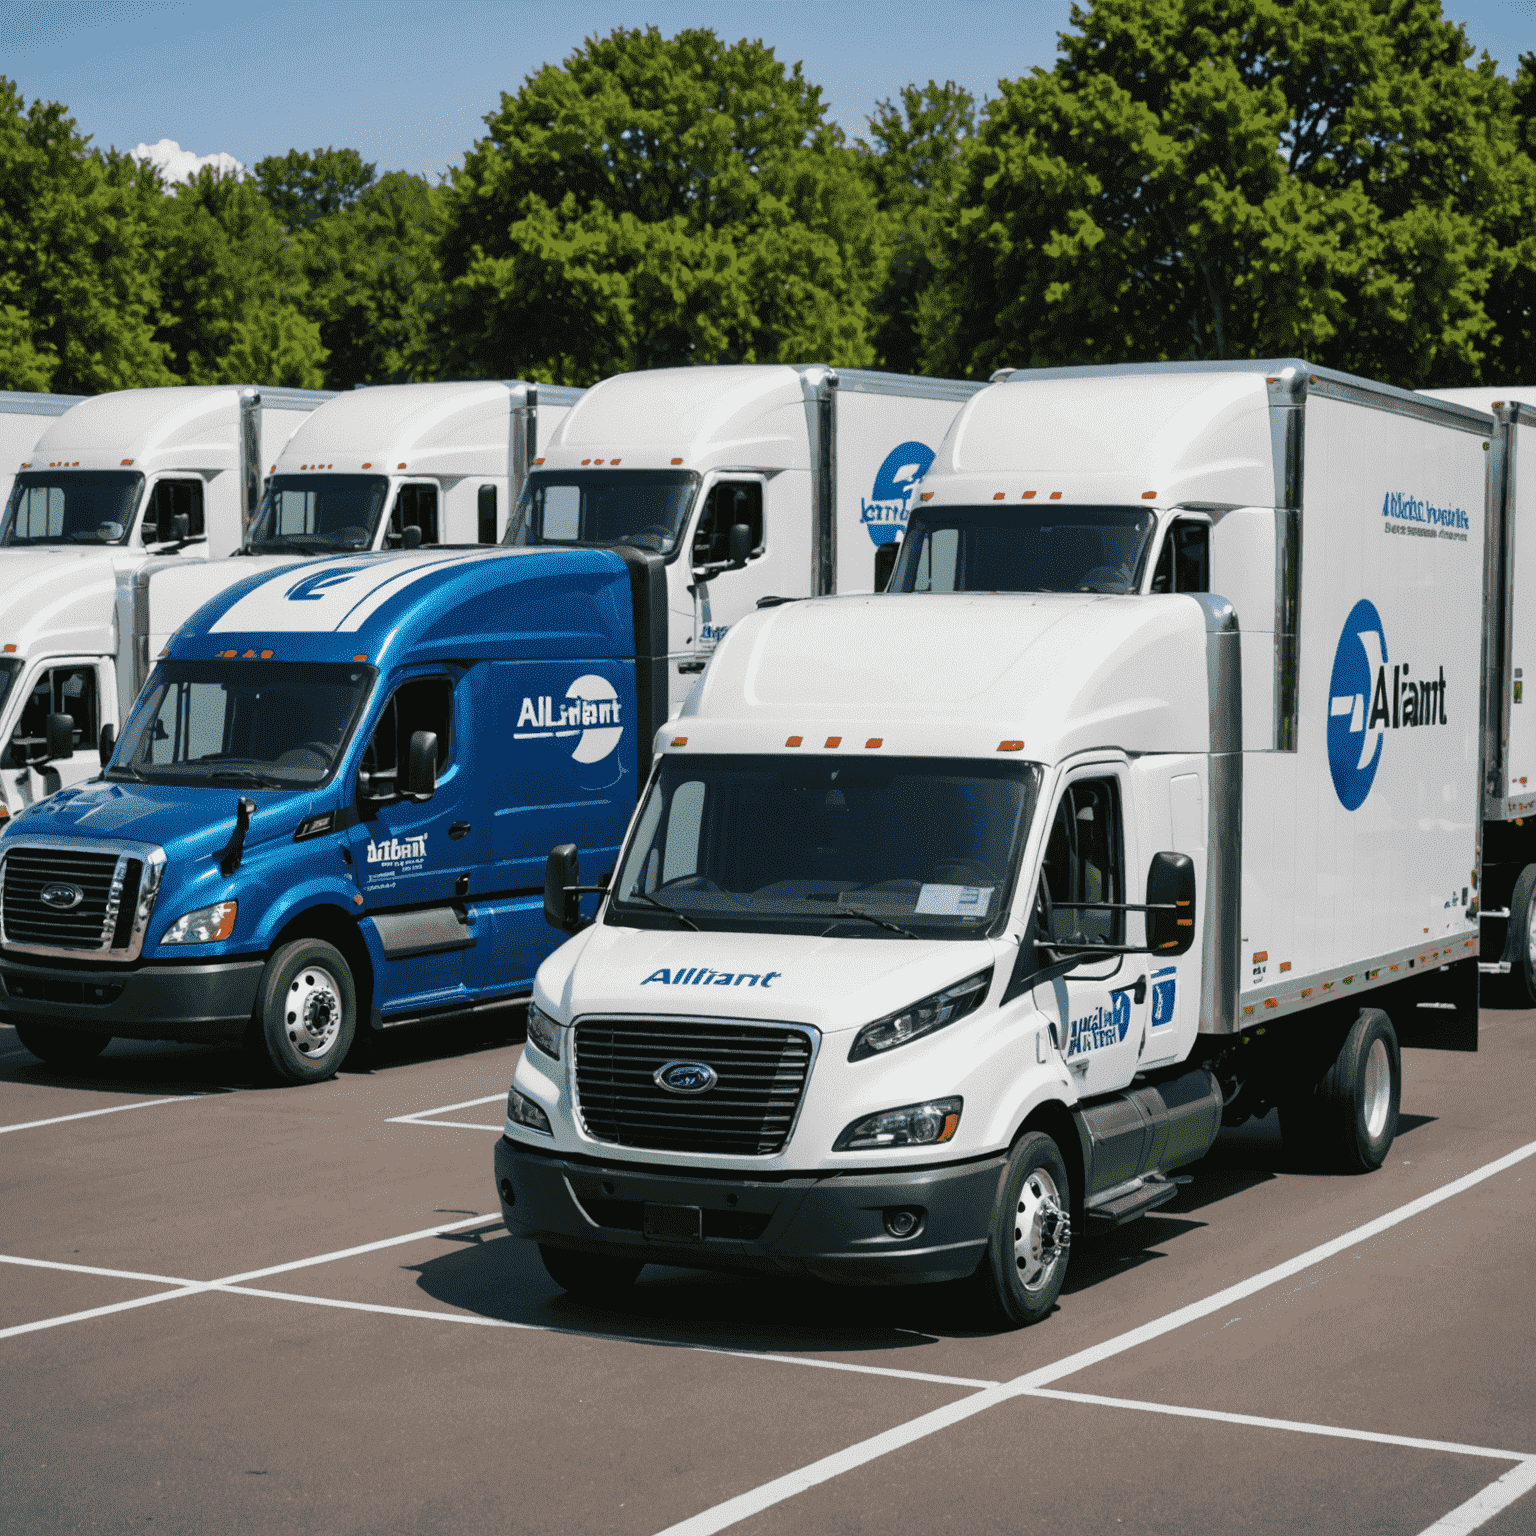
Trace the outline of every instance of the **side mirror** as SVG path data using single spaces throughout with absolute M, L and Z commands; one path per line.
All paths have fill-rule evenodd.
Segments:
M 729 535 L 729 558 L 733 567 L 742 568 L 748 563 L 753 547 L 752 531 L 749 525 L 742 523 L 732 525 Z
M 402 532 L 402 548 L 406 550 L 414 550 L 420 547 L 422 540 L 422 529 L 417 525 L 406 525 Z
M 1193 946 L 1196 932 L 1196 881 L 1193 861 L 1187 854 L 1165 851 L 1154 854 L 1147 874 L 1147 948 L 1154 955 L 1183 955 Z
M 874 591 L 879 594 L 887 589 L 900 552 L 900 544 L 894 540 L 876 547 L 874 558 Z
M 190 536 L 190 516 L 186 514 L 179 514 L 173 517 L 172 526 L 172 538 L 181 541 L 187 540 Z
M 115 726 L 108 722 L 101 727 L 98 744 L 98 751 L 101 765 L 104 769 L 109 763 L 115 750 Z
M 158 525 L 152 522 L 146 522 L 142 525 L 141 534 L 141 542 L 147 546 L 158 542 L 159 538 Z
M 47 716 L 46 729 L 46 746 L 48 759 L 54 761 L 68 759 L 74 755 L 74 722 L 72 717 L 66 714 L 54 713 Z
M 547 857 L 544 887 L 544 913 L 546 922 L 567 934 L 574 934 L 580 926 L 580 894 L 566 889 L 579 884 L 579 857 L 576 845 L 567 843 L 554 848 Z
M 435 732 L 420 730 L 412 733 L 409 744 L 405 792 L 414 799 L 427 800 L 435 793 L 437 781 L 436 769 L 437 765 L 438 739 Z
M 98 540 L 104 543 L 114 543 L 122 539 L 124 532 L 123 525 L 115 521 L 107 521 L 100 524 L 95 532 Z

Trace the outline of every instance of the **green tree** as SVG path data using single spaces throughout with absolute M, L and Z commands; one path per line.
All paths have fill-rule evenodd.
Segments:
M 942 86 L 931 80 L 924 86 L 908 85 L 901 89 L 899 103 L 881 99 L 869 121 L 871 145 L 858 140 L 864 170 L 886 228 L 887 267 L 871 306 L 877 322 L 872 338 L 882 367 L 911 373 L 919 368 L 924 309 L 933 294 L 944 238 L 956 215 L 956 201 L 965 180 L 965 151 L 975 130 L 975 102 L 970 92 L 948 80 Z
M 436 377 L 440 369 L 428 341 L 429 327 L 441 303 L 442 285 L 437 253 L 445 191 L 403 171 L 387 174 L 361 193 L 353 205 L 319 220 L 303 238 L 303 258 L 309 286 L 306 314 L 318 324 L 321 342 L 329 354 L 325 377 L 330 388 L 349 388 L 359 383 L 408 382 Z
M 353 206 L 375 181 L 376 164 L 363 161 L 356 149 L 328 147 L 307 152 L 293 149 L 281 156 L 268 157 L 255 163 L 254 181 L 283 226 L 290 231 L 307 230 L 320 220 Z
M 203 169 L 195 180 L 180 187 L 162 204 L 164 255 L 161 300 L 167 316 L 162 335 L 178 378 L 194 384 L 257 383 L 315 388 L 323 384 L 325 353 L 317 323 L 304 312 L 309 296 L 299 248 L 253 182 Z
M 854 366 L 874 361 L 869 301 L 883 265 L 880 223 L 856 156 L 826 117 L 820 91 L 759 41 L 726 45 L 710 30 L 689 30 L 667 40 L 654 27 L 590 39 L 559 67 L 545 66 L 486 119 L 489 131 L 454 175 L 442 250 L 448 291 L 443 330 L 449 368 L 469 372 L 534 375 L 579 384 L 619 370 L 694 362 L 740 362 L 818 358 Z
M 1507 201 L 1504 214 L 1493 230 L 1499 250 L 1486 302 L 1493 323 L 1482 377 L 1493 385 L 1524 383 L 1536 376 L 1536 53 L 1521 54 L 1517 70 L 1509 90 L 1507 112 L 1518 155 L 1511 173 L 1515 194 Z
M 1003 364 L 1295 354 L 1409 385 L 1475 380 L 1492 325 L 1482 300 L 1499 253 L 1493 226 L 1510 216 L 1520 169 L 1506 112 L 1508 87 L 1486 56 L 1474 64 L 1464 32 L 1441 16 L 1438 0 L 1100 0 L 1075 10 L 1055 68 L 1004 84 L 975 140 L 960 214 L 945 252 L 944 294 L 926 312 L 929 359 L 980 370 Z
M 0 387 L 86 393 L 173 381 L 156 337 L 158 252 L 156 238 L 160 196 L 158 173 L 121 155 L 94 150 L 61 104 L 34 101 L 29 108 L 14 82 L 0 76 Z

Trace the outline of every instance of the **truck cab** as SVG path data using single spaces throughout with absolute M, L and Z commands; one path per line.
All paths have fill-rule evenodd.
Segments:
M 641 555 L 591 551 L 506 552 L 494 549 L 360 555 L 255 572 L 200 610 L 164 651 L 98 774 L 12 816 L 0 841 L 0 1008 L 28 1047 L 46 1059 L 77 1062 L 97 1054 L 112 1037 L 249 1042 L 282 1080 L 308 1082 L 334 1073 L 358 1034 L 499 1005 L 525 991 L 553 940 L 542 918 L 541 879 L 549 841 L 576 828 L 597 848 L 614 852 L 648 759 L 661 680 L 649 615 L 661 596 L 660 574 Z

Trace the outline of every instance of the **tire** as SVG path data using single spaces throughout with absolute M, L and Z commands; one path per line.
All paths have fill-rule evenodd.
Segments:
M 972 1281 L 978 1312 L 990 1323 L 1016 1329 L 1039 1321 L 1052 1312 L 1067 1272 L 1072 1192 L 1064 1161 L 1055 1141 L 1042 1131 L 1025 1132 L 1012 1152 L 1003 1177 L 987 1252 Z
M 1506 984 L 1496 991 L 1503 994 L 1496 1000 L 1504 1006 L 1525 1009 L 1536 1006 L 1536 865 L 1527 865 L 1521 872 L 1515 884 L 1509 904 L 1509 931 L 1516 936 L 1517 950 L 1508 976 L 1500 979 Z
M 643 1266 L 640 1262 L 603 1255 L 558 1248 L 540 1243 L 539 1251 L 542 1262 L 551 1279 L 564 1290 L 579 1299 L 600 1303 L 613 1302 L 615 1295 L 633 1285 Z
M 64 1067 L 80 1067 L 99 1056 L 112 1039 L 109 1034 L 69 1030 L 39 1022 L 13 1020 L 19 1042 L 33 1054 L 49 1064 Z
M 357 1022 L 356 990 L 349 966 L 339 950 L 324 941 L 309 939 L 281 945 L 268 960 L 259 989 L 255 1025 L 269 1065 L 281 1080 L 292 1083 L 319 1082 L 333 1075 L 352 1046 Z
M 1343 1036 L 1335 1055 L 1322 1063 L 1324 1070 L 1314 1090 L 1293 1092 L 1281 1105 L 1282 1131 L 1288 1154 L 1299 1164 L 1329 1172 L 1356 1173 L 1373 1171 L 1382 1165 L 1395 1139 L 1401 1100 L 1401 1055 L 1396 1035 L 1388 1015 L 1377 1009 L 1364 1009 Z

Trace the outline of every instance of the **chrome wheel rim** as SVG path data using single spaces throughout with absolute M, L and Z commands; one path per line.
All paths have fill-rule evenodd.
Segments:
M 308 966 L 298 972 L 291 983 L 285 999 L 285 1030 L 290 1043 L 299 1054 L 311 1060 L 323 1058 L 335 1045 L 339 1035 L 342 1013 L 340 989 L 333 975 L 322 966 Z
M 1536 975 L 1536 899 L 1532 899 L 1527 905 L 1527 942 L 1528 974 Z
M 1018 1196 L 1014 1231 L 1015 1265 L 1019 1280 L 1025 1291 L 1038 1292 L 1049 1283 L 1063 1259 L 1069 1242 L 1069 1219 L 1062 1205 L 1058 1187 L 1048 1171 L 1037 1167 L 1026 1176 Z
M 1390 1107 L 1391 1091 L 1391 1070 L 1388 1050 L 1385 1040 L 1378 1038 L 1371 1043 L 1365 1064 L 1362 1094 L 1367 1135 L 1373 1140 L 1379 1138 L 1385 1129 Z

